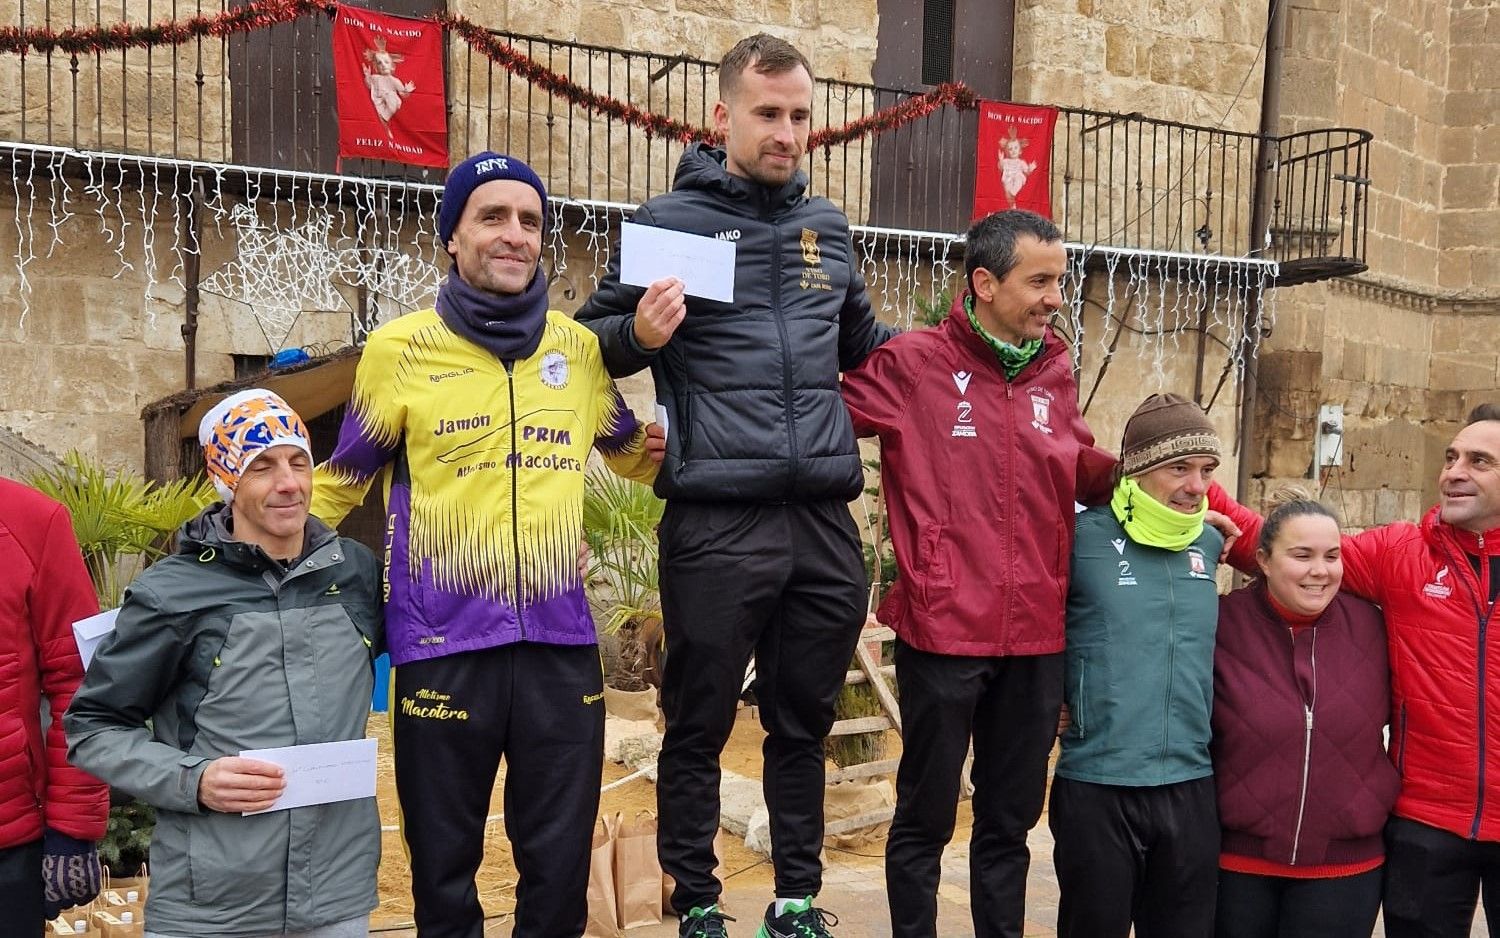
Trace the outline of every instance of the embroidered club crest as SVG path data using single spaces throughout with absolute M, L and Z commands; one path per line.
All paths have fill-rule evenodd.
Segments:
M 553 350 L 546 353 L 542 358 L 539 369 L 541 381 L 550 388 L 560 390 L 567 386 L 569 378 L 569 364 L 565 355 L 561 351 Z

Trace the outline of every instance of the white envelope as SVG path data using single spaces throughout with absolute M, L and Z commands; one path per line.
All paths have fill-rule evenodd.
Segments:
M 305 806 L 374 797 L 376 793 L 376 768 L 377 742 L 373 737 L 353 740 L 243 751 L 238 754 L 244 758 L 268 762 L 281 766 L 285 773 L 286 787 L 282 795 L 269 809 L 244 814 L 256 814 Z
M 87 670 L 95 651 L 104 638 L 114 630 L 116 618 L 119 611 L 117 607 L 73 623 L 72 628 L 84 669 Z
M 734 302 L 735 242 L 627 222 L 621 225 L 620 279 L 623 284 L 645 287 L 660 279 L 674 277 L 683 282 L 685 294 L 728 303 Z

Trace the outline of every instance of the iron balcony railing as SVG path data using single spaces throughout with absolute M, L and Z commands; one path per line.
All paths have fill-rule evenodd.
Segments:
M 1326 128 L 1273 140 L 1274 201 L 1269 210 L 1268 243 L 1256 244 L 1250 232 L 1256 163 L 1261 150 L 1258 135 L 1126 114 L 1060 107 L 1050 161 L 1053 213 L 1067 240 L 1087 245 L 1226 257 L 1258 256 L 1280 262 L 1280 283 L 1302 282 L 1365 270 L 1370 133 Z M 248 33 L 192 40 L 184 45 L 75 55 L 58 53 L 0 56 L 0 82 L 17 91 L 19 107 L 0 109 L 0 140 L 262 167 L 332 172 L 338 162 L 329 19 L 315 15 Z M 683 144 L 649 136 L 621 120 L 591 114 L 517 77 L 450 35 L 447 70 L 451 156 L 492 148 L 520 156 L 535 167 L 554 195 L 632 205 L 669 189 Z M 969 224 L 974 186 L 977 114 L 944 108 L 894 130 L 812 152 L 806 163 L 811 192 L 833 199 L 858 224 L 919 231 L 960 232 Z M 690 57 L 505 33 L 491 33 L 557 74 L 636 108 L 707 127 L 717 98 L 716 63 Z M 825 78 L 815 86 L 814 127 L 840 127 L 897 103 L 917 92 Z M 54 27 L 94 24 L 73 0 L 22 0 L 23 11 Z M 355 176 L 440 181 L 441 172 L 373 161 L 345 160 L 338 171 Z M 218 4 L 146 1 L 145 21 L 219 12 Z

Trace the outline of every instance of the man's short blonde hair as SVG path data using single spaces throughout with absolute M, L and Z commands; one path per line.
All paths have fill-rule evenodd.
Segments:
M 719 66 L 719 95 L 721 100 L 727 100 L 738 88 L 741 76 L 748 67 L 762 74 L 780 74 L 798 67 L 803 68 L 811 78 L 813 74 L 809 61 L 800 51 L 789 42 L 765 33 L 759 33 L 739 41 L 722 59 Z

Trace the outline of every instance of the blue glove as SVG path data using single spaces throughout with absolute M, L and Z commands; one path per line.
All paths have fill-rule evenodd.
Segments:
M 44 886 L 45 918 L 50 921 L 55 918 L 65 909 L 85 904 L 93 900 L 101 890 L 101 870 L 95 843 L 81 840 L 48 829 L 44 832 L 42 874 Z

